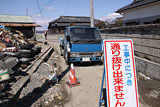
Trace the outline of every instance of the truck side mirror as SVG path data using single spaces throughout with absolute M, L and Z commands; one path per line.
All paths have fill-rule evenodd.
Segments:
M 70 36 L 68 34 L 66 37 L 67 42 L 68 41 L 70 41 Z

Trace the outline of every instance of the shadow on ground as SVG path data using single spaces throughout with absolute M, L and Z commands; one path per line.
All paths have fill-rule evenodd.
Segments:
M 32 92 L 29 93 L 25 96 L 24 97 L 17 100 L 13 107 L 22 107 L 23 104 L 23 107 L 31 107 L 33 103 L 34 103 L 43 96 L 44 92 L 45 94 L 49 88 L 53 87 L 56 83 L 48 81 L 44 81 L 46 82 L 40 87 L 35 88 Z M 60 82 L 62 78 L 66 75 L 70 68 L 69 66 L 66 70 L 61 73 L 58 77 L 58 81 Z
M 89 62 L 77 63 L 78 62 L 74 63 L 73 62 L 74 66 L 81 67 L 96 66 L 100 66 L 104 64 L 101 62 Z
M 55 85 L 55 83 L 51 83 L 48 81 L 47 81 L 40 87 L 35 88 L 32 92 L 28 93 L 27 95 L 22 98 L 18 99 L 14 105 L 12 106 L 15 107 L 22 107 L 23 104 L 23 107 L 31 107 L 31 105 L 35 102 L 40 98 L 41 98 L 46 91 L 50 88 Z

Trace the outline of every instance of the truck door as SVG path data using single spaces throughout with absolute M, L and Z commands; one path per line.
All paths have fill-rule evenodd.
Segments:
M 68 59 L 68 51 L 67 47 L 68 49 L 68 44 L 70 43 L 67 43 L 71 41 L 67 41 L 67 36 L 69 36 L 69 31 L 68 30 L 70 29 L 66 28 L 65 31 L 64 46 L 64 57 L 67 63 Z

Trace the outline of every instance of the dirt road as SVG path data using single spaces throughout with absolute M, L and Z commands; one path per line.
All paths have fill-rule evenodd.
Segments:
M 78 64 L 74 64 L 74 67 L 76 72 L 76 76 L 80 82 L 80 86 L 75 87 L 71 88 L 67 85 L 65 83 L 65 86 L 68 92 L 68 94 L 70 98 L 70 102 L 65 105 L 65 107 L 97 107 L 99 103 L 100 90 L 103 72 L 103 65 L 99 65 L 96 63 L 92 63 L 88 64 L 86 63 L 82 64 L 76 63 Z M 57 43 L 57 36 L 53 35 L 55 36 L 49 36 L 50 39 L 47 40 L 52 40 L 48 43 L 54 42 L 54 45 L 55 49 L 59 51 L 59 43 Z M 64 57 L 60 57 L 60 60 L 61 70 L 64 71 L 68 68 L 68 64 L 67 66 L 63 58 Z M 69 76 L 68 73 L 64 76 L 63 81 L 64 83 L 69 80 Z
M 67 89 L 69 93 L 69 95 L 73 96 L 71 98 L 70 104 L 69 102 L 65 107 L 97 107 L 99 103 L 99 96 L 101 84 L 101 80 L 103 73 L 102 75 L 103 71 L 103 66 L 95 65 L 93 68 L 93 65 L 89 66 L 88 65 L 86 66 L 82 66 L 84 65 L 80 66 L 79 65 L 75 67 L 77 77 L 79 80 L 81 84 L 82 85 L 73 88 L 69 88 L 67 85 Z M 68 78 L 67 76 L 66 78 Z
M 62 74 L 63 75 L 60 81 L 60 84 L 63 84 L 65 89 L 67 90 L 67 94 L 68 96 L 69 102 L 65 102 L 64 107 L 96 107 L 99 105 L 99 101 L 101 86 L 103 71 L 103 65 L 99 65 L 94 63 L 88 64 L 76 64 L 74 65 L 76 73 L 76 76 L 80 82 L 80 86 L 75 87 L 71 88 L 67 85 L 64 83 L 69 80 L 68 69 L 68 65 L 66 65 L 64 60 L 63 57 L 59 57 L 59 63 Z M 155 99 L 149 98 L 148 100 L 150 101 L 148 105 L 147 101 L 145 97 L 146 93 L 143 93 L 144 89 L 149 90 L 145 87 L 148 85 L 146 81 L 142 79 L 141 78 L 138 82 L 139 86 L 139 91 L 141 95 L 139 95 L 140 99 L 140 107 L 158 107 L 159 99 L 157 97 L 156 101 L 151 101 Z M 49 44 L 53 44 L 54 45 L 54 49 L 59 53 L 59 49 L 58 36 L 61 36 L 59 35 L 49 35 L 48 40 Z M 159 87 L 159 84 L 157 87 L 153 87 L 155 88 Z M 152 82 L 156 82 L 154 81 L 149 81 Z M 149 87 L 150 89 L 152 88 L 150 87 Z M 146 92 L 149 93 L 149 91 Z M 143 85 L 144 84 L 146 85 Z M 154 104 L 155 103 L 157 104 Z

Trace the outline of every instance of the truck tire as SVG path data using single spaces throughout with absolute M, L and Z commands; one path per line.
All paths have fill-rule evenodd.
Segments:
M 98 64 L 98 65 L 102 66 L 100 65 L 103 65 L 103 62 L 101 61 L 97 62 Z
M 70 65 L 70 62 L 67 60 L 65 61 L 67 65 Z
M 64 53 L 64 58 L 67 65 L 71 64 L 70 63 L 68 59 L 67 54 L 65 55 Z

